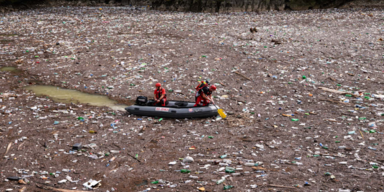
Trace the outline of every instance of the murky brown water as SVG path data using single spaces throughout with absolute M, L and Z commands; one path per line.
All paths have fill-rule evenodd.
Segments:
M 31 86 L 25 87 L 26 90 L 30 90 L 32 91 L 37 95 L 45 95 L 49 97 L 56 102 L 69 103 L 73 102 L 74 103 L 78 103 L 89 104 L 95 106 L 106 106 L 112 109 L 117 110 L 124 110 L 125 107 L 129 107 L 126 105 L 119 104 L 115 101 L 108 98 L 107 96 L 95 95 L 85 93 L 75 90 L 59 88 L 59 87 L 43 85 L 35 85 Z
M 15 67 L 2 67 L 1 66 L 0 71 L 9 72 L 19 72 L 20 70 Z

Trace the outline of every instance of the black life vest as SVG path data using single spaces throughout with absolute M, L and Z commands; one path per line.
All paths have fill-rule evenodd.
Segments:
M 200 95 L 200 93 L 199 93 L 201 89 L 205 88 L 203 87 L 208 87 L 209 86 L 209 82 L 207 81 L 201 81 L 201 83 L 195 88 L 196 90 L 196 96 L 195 94 L 196 97 Z
M 207 96 L 212 94 L 212 91 L 209 90 L 208 86 L 206 86 L 202 88 L 199 90 L 199 94 L 200 96 L 202 92 L 203 93 L 207 95 Z M 204 92 L 204 88 L 208 89 L 206 94 L 205 92 Z M 201 93 L 200 94 L 200 92 L 201 92 Z

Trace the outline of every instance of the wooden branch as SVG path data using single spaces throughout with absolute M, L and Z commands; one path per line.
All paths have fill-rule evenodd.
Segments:
M 127 152 L 128 156 L 132 157 L 132 158 L 140 163 L 142 162 L 138 159 L 136 159 L 136 157 L 128 153 Z
M 253 80 L 251 79 L 248 77 L 247 77 L 239 72 L 237 71 L 232 72 L 235 73 L 240 76 L 248 80 Z
M 17 150 L 19 151 L 23 145 L 23 144 L 27 142 L 26 140 L 25 142 L 24 142 L 19 145 Z
M 332 89 L 331 89 L 324 87 L 320 87 L 318 88 L 324 90 L 322 91 L 330 92 L 343 95 L 349 94 L 354 97 L 358 97 L 358 96 L 353 94 L 353 93 L 346 92 L 344 91 L 340 91 Z
M 293 189 L 297 189 L 294 187 L 287 186 L 277 185 L 269 184 L 266 186 L 271 187 L 284 188 Z
M 5 156 L 8 152 L 12 144 L 12 143 L 13 142 L 9 143 L 5 152 L 3 156 Z
M 72 190 L 64 189 L 54 188 L 49 186 L 37 184 L 36 183 L 36 187 L 47 190 L 50 190 L 62 192 L 86 192 L 88 191 L 76 190 Z
M 362 134 L 361 130 L 359 130 L 360 133 L 363 139 L 364 139 L 363 132 Z
M 56 188 L 52 188 L 50 189 L 54 191 L 65 192 L 88 192 L 86 191 L 78 190 L 74 190 L 62 189 Z
M 321 101 L 327 101 L 332 103 L 341 104 L 347 104 L 349 103 L 345 103 L 333 100 L 329 99 L 318 99 Z

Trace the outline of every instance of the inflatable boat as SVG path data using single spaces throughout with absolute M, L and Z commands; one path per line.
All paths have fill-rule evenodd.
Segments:
M 200 107 L 193 107 L 195 103 L 183 101 L 167 101 L 165 106 L 153 105 L 154 101 L 146 101 L 146 98 L 141 101 L 140 100 L 139 96 L 135 104 L 125 108 L 125 110 L 131 114 L 142 116 L 152 116 L 172 118 L 201 118 L 214 116 L 218 115 L 216 107 L 212 105 L 208 106 Z

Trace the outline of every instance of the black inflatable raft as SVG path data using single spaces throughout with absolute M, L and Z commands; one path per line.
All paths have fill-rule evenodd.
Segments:
M 183 101 L 167 101 L 165 107 L 159 106 L 153 106 L 153 100 L 148 102 L 140 103 L 136 102 L 136 104 L 125 108 L 125 110 L 131 114 L 142 116 L 152 116 L 172 118 L 198 118 L 209 117 L 218 115 L 216 107 L 212 105 L 203 107 L 193 107 L 195 103 Z

